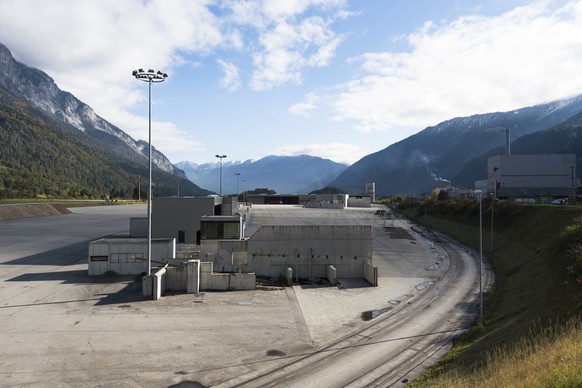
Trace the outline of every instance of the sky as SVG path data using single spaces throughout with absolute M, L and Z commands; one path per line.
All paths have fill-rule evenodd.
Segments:
M 173 162 L 188 161 L 199 164 L 217 162 L 215 155 L 228 155 L 224 162 L 258 159 L 268 155 L 311 155 L 349 164 L 431 126 L 455 117 L 515 109 L 582 94 L 582 0 L 569 1 L 483 0 L 93 0 L 0 0 L 0 42 L 7 46 L 18 61 L 48 73 L 62 90 L 68 91 L 93 108 L 96 113 L 136 139 L 148 140 L 148 84 L 133 78 L 132 71 L 140 68 L 158 70 L 169 74 L 165 82 L 152 85 L 152 144 Z

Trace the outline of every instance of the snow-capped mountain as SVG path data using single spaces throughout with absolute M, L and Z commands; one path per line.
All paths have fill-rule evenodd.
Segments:
M 477 163 L 468 168 L 464 165 L 491 150 L 505 144 L 505 130 L 510 128 L 511 140 L 515 141 L 525 135 L 545 130 L 567 120 L 582 111 L 582 95 L 571 98 L 505 112 L 497 112 L 450 119 L 435 126 L 428 127 L 418 133 L 375 153 L 366 156 L 351 166 L 330 184 L 341 188 L 350 193 L 361 193 L 366 182 L 376 182 L 376 196 L 400 194 L 420 196 L 424 193 L 429 193 L 436 184 L 443 180 L 452 181 L 453 185 L 463 188 L 473 187 L 475 180 L 485 179 L 486 163 Z
M 258 160 L 234 161 L 223 160 L 222 167 L 223 194 L 232 194 L 257 188 L 265 188 L 274 190 L 279 194 L 307 193 L 325 186 L 347 168 L 348 166 L 318 157 L 305 155 L 298 156 L 267 156 Z M 206 188 L 218 192 L 220 187 L 220 166 L 218 161 L 211 163 L 197 164 L 189 162 L 180 162 L 175 165 L 184 170 L 189 179 Z

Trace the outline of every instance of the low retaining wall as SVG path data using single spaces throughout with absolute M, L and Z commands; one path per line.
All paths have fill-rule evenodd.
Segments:
M 154 300 L 160 299 L 166 291 L 184 291 L 188 293 L 197 293 L 201 290 L 227 291 L 256 289 L 256 275 L 253 273 L 213 273 L 213 263 L 190 260 L 185 267 L 172 267 L 166 266 L 157 270 L 150 278 L 144 276 L 142 282 L 142 292 L 144 296 L 152 296 Z
M 213 273 L 213 263 L 209 262 L 201 262 L 200 274 L 201 284 L 200 288 L 203 290 L 221 290 L 225 291 L 234 290 L 247 290 L 256 288 L 256 277 L 255 273 L 238 273 L 234 272 L 226 273 Z

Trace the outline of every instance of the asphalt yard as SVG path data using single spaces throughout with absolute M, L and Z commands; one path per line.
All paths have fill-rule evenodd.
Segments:
M 416 297 L 432 281 L 439 277 L 446 266 L 446 258 L 420 232 L 401 219 L 376 214 L 378 209 L 307 209 L 295 206 L 277 205 L 253 206 L 247 215 L 249 233 L 261 225 L 298 225 L 302 224 L 373 225 L 373 260 L 379 271 L 379 287 L 371 287 L 363 280 L 339 278 L 340 286 L 334 287 L 316 279 L 285 288 L 266 281 L 255 290 L 238 292 L 206 292 L 198 295 L 172 294 L 155 301 L 142 298 L 140 279 L 133 277 L 88 277 L 87 272 L 87 242 L 108 235 L 121 235 L 129 229 L 129 217 L 145 215 L 145 205 L 74 209 L 72 214 L 29 219 L 0 221 L 0 353 L 0 386 L 91 386 L 110 387 L 211 386 L 250 371 L 268 369 L 291 355 L 315 351 L 318 347 L 366 325 L 380 314 L 388 314 Z

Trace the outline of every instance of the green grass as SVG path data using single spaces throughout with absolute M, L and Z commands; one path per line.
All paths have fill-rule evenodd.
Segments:
M 536 325 L 528 335 L 515 342 L 510 346 L 498 346 L 486 353 L 483 361 L 483 367 L 477 368 L 470 373 L 452 369 L 425 383 L 433 387 L 504 387 L 508 386 L 529 387 L 582 387 L 582 323 L 579 316 L 564 323 L 542 327 Z
M 530 336 L 533 328 L 538 328 L 538 332 L 544 333 L 545 328 L 552 326 L 558 331 L 571 319 L 582 316 L 582 287 L 576 283 L 576 278 L 582 277 L 582 266 L 576 264 L 576 258 L 568 254 L 568 250 L 575 242 L 582 242 L 582 208 L 571 206 L 538 206 L 499 202 L 493 204 L 493 251 L 490 252 L 491 202 L 483 204 L 483 245 L 484 253 L 493 265 L 496 275 L 496 286 L 494 292 L 485 294 L 484 325 L 471 328 L 467 334 L 459 339 L 451 352 L 417 382 L 416 386 L 434 386 L 440 373 L 459 376 L 482 376 L 481 385 L 473 381 L 467 385 L 492 386 L 486 382 L 488 359 L 493 352 L 502 353 L 509 352 Z M 403 212 L 416 221 L 438 230 L 474 248 L 479 249 L 479 207 L 477 202 L 471 201 L 457 203 L 450 201 L 427 206 L 427 212 L 408 209 Z M 560 366 L 556 365 L 554 369 L 556 376 L 561 375 Z M 511 386 L 524 385 L 518 381 L 506 383 Z M 540 381 L 540 385 L 529 382 L 527 386 L 548 386 Z M 457 381 L 446 386 L 457 386 Z M 542 359 L 545 353 L 538 352 Z M 570 372 L 563 371 L 565 376 Z M 580 335 L 575 340 L 580 341 Z

